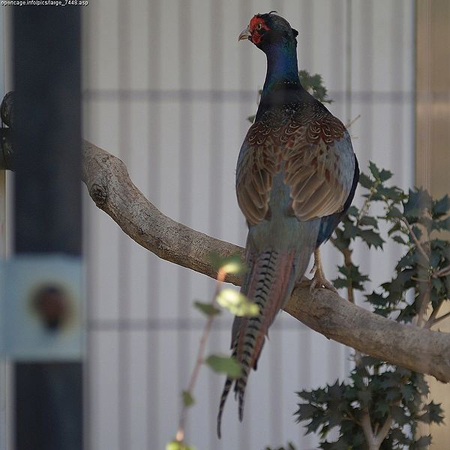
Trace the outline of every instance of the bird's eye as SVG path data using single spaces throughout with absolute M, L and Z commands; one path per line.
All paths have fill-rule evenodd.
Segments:
M 256 28 L 258 31 L 262 29 L 262 24 L 260 23 L 258 23 L 256 27 Z

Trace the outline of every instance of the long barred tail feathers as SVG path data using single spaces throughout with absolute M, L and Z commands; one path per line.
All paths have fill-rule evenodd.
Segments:
M 230 391 L 234 380 L 230 378 L 227 377 L 223 391 L 221 396 L 218 415 L 217 420 L 217 433 L 219 440 L 221 437 L 221 425 L 222 417 L 226 400 Z
M 225 404 L 230 391 L 235 380 L 231 378 L 227 377 L 221 396 L 220 401 L 218 414 L 217 419 L 217 434 L 220 440 L 221 436 L 221 423 Z M 246 318 L 236 316 L 233 323 L 232 339 L 231 343 L 232 355 L 233 358 L 236 358 L 237 350 L 237 342 L 239 335 L 239 331 L 243 320 L 246 320 Z
M 289 254 L 282 254 L 272 250 L 260 254 L 253 262 L 250 272 L 244 284 L 248 297 L 260 307 L 259 316 L 247 318 L 236 318 L 233 326 L 232 349 L 232 356 L 236 358 L 241 365 L 242 372 L 241 377 L 236 380 L 227 378 L 222 394 L 220 402 L 217 425 L 218 436 L 221 436 L 221 421 L 225 403 L 234 382 L 234 392 L 238 401 L 239 421 L 243 420 L 245 393 L 249 375 L 252 368 L 256 370 L 256 366 L 269 328 L 293 288 L 294 266 L 295 251 Z

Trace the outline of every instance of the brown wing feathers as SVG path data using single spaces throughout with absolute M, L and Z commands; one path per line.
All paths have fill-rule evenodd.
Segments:
M 308 104 L 296 112 L 281 111 L 277 114 L 271 111 L 264 119 L 256 123 L 250 129 L 246 138 L 249 148 L 241 167 L 243 176 L 238 177 L 238 202 L 250 224 L 256 224 L 265 218 L 267 213 L 273 176 L 284 168 L 285 183 L 291 187 L 292 209 L 299 220 L 308 220 L 329 215 L 341 209 L 348 195 L 348 187 L 341 184 L 339 179 L 340 171 L 339 153 L 333 144 L 344 137 L 345 131 L 343 124 L 320 105 Z

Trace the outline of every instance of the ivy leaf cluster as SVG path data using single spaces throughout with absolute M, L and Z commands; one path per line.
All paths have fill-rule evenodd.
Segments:
M 448 196 L 435 200 L 424 189 L 413 189 L 406 192 L 391 183 L 393 174 L 371 162 L 367 173 L 361 173 L 359 191 L 363 193 L 364 203 L 361 209 L 351 207 L 331 241 L 342 254 L 344 263 L 339 267 L 339 277 L 333 281 L 337 289 L 346 288 L 350 299 L 356 290 L 361 291 L 374 312 L 392 320 L 430 328 L 446 316 L 439 314 L 440 307 L 450 298 L 450 244 L 442 238 L 441 231 L 450 231 L 450 200 Z M 373 434 L 384 433 L 379 449 L 387 450 L 426 449 L 432 441 L 432 436 L 417 437 L 416 429 L 420 422 L 440 424 L 444 420 L 441 405 L 425 400 L 430 389 L 423 375 L 355 352 L 355 366 L 348 380 L 309 391 L 298 392 L 299 402 L 296 413 L 297 421 L 305 424 L 306 433 L 317 433 L 320 439 L 320 448 L 326 450 L 365 450 L 369 448 L 364 429 L 368 418 Z M 366 243 L 368 249 L 382 249 L 389 239 L 400 245 L 404 252 L 395 267 L 394 276 L 372 292 L 366 292 L 365 283 L 371 280 L 368 275 L 362 273 L 352 258 L 352 249 L 357 241 Z M 337 429 L 339 437 L 334 441 L 329 438 L 331 429 Z M 380 229 L 388 229 L 382 235 Z M 372 208 L 376 202 L 379 208 Z M 387 226 L 381 227 L 383 221 Z M 378 214 L 371 213 L 376 209 Z
M 381 430 L 387 420 L 393 421 L 380 449 L 404 450 L 418 448 L 426 441 L 431 442 L 430 436 L 415 439 L 415 431 L 418 423 L 441 423 L 443 419 L 441 407 L 433 402 L 422 404 L 423 396 L 428 395 L 428 386 L 422 375 L 380 361 L 367 356 L 362 358 L 356 368 L 352 371 L 349 382 L 335 383 L 316 390 L 297 392 L 301 402 L 296 413 L 298 422 L 306 422 L 306 433 L 317 433 L 321 439 L 320 448 L 326 450 L 365 450 L 369 448 L 366 441 L 362 424 L 365 414 L 369 415 L 372 429 Z M 331 430 L 337 427 L 339 431 L 338 441 L 329 441 L 327 438 Z
M 334 101 L 328 97 L 328 93 L 327 89 L 323 84 L 323 79 L 321 75 L 317 74 L 311 75 L 308 71 L 304 70 L 300 70 L 299 73 L 300 82 L 304 89 L 308 91 L 313 97 L 323 103 L 331 104 Z

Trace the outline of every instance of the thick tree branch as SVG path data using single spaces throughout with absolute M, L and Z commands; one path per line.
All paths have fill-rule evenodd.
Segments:
M 176 222 L 164 215 L 153 205 L 145 197 L 131 181 L 124 163 L 116 157 L 88 142 L 84 142 L 82 147 L 83 157 L 83 180 L 97 206 L 105 212 L 135 241 L 161 258 L 209 276 L 213 278 L 217 275 L 207 255 L 214 251 L 222 255 L 228 255 L 238 252 L 243 253 L 243 249 L 230 243 L 218 240 Z M 415 371 L 432 375 L 444 382 L 450 381 L 450 334 L 438 332 L 397 323 L 374 314 L 349 302 L 333 292 L 326 290 L 319 290 L 312 294 L 306 289 L 297 288 L 286 306 L 285 311 L 311 328 L 329 338 L 342 343 L 371 356 L 402 366 Z M 235 276 L 230 276 L 226 281 L 239 285 L 241 280 Z M 10 125 L 4 118 L 13 116 L 2 108 L 3 121 Z
M 306 289 L 297 288 L 284 310 L 311 328 L 329 338 L 345 344 L 371 356 L 397 364 L 415 371 L 429 374 L 444 382 L 450 381 L 450 334 L 432 331 L 402 324 L 384 318 L 352 304 L 329 290 L 319 290 L 312 294 Z M 212 250 L 224 256 L 238 252 L 243 253 L 243 249 L 230 243 L 218 240 L 176 222 L 161 213 L 155 206 L 150 203 L 131 181 L 124 163 L 104 150 L 86 142 L 83 145 L 83 180 L 97 206 L 111 216 L 124 232 L 141 245 L 162 258 L 214 278 L 216 274 L 208 256 Z M 231 277 L 226 280 L 239 286 L 241 280 L 237 277 Z
M 98 207 L 107 213 L 122 229 L 129 236 L 139 244 L 163 259 L 207 275 L 215 279 L 217 275 L 209 259 L 209 254 L 214 251 L 224 256 L 238 252 L 242 252 L 242 248 L 216 239 L 196 231 L 169 218 L 163 214 L 151 203 L 147 199 L 130 180 L 126 166 L 121 160 L 105 151 L 85 141 L 82 146 L 83 162 L 83 171 L 82 178 L 85 183 L 92 198 Z M 231 277 L 226 280 L 235 284 L 239 282 L 237 277 Z

